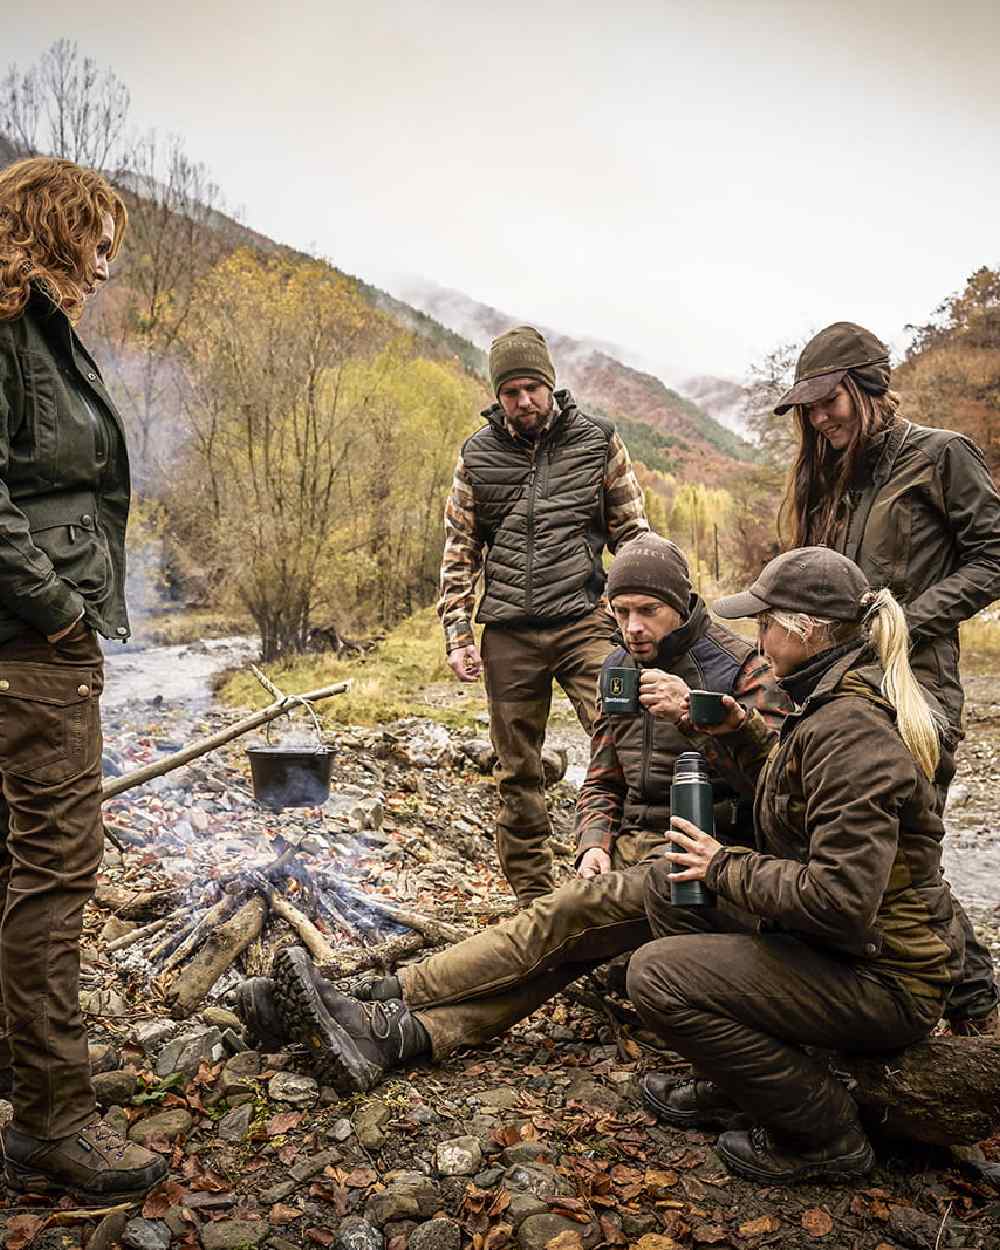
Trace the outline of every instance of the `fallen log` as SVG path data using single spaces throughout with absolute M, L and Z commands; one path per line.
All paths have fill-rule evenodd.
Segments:
M 327 980 L 338 981 L 352 978 L 363 972 L 375 969 L 387 974 L 392 972 L 400 961 L 418 953 L 428 945 L 422 934 L 414 933 L 398 934 L 367 950 L 335 956 L 333 960 L 320 966 L 321 973 Z
M 178 969 L 164 996 L 168 1007 L 175 1016 L 186 1017 L 197 1009 L 220 976 L 261 932 L 268 909 L 267 899 L 255 893 L 227 920 L 208 934 L 201 948 L 184 967 Z
M 271 910 L 278 916 L 285 920 L 294 930 L 311 957 L 317 964 L 322 965 L 335 961 L 336 955 L 321 932 L 308 917 L 283 896 L 276 894 L 271 899 Z
M 936 1145 L 970 1145 L 984 1140 L 1000 1129 L 1000 1042 L 981 1037 L 933 1037 L 888 1055 L 826 1055 L 830 1068 L 845 1084 L 869 1121 L 888 1134 Z
M 364 906 L 387 919 L 421 934 L 435 945 L 447 945 L 460 941 L 469 936 L 469 931 L 391 902 L 381 896 L 368 894 L 326 876 L 323 882 L 342 898 L 356 906 Z

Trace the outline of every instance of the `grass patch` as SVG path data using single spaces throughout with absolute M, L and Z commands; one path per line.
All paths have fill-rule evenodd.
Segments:
M 254 633 L 255 627 L 251 618 L 209 610 L 179 608 L 143 613 L 133 624 L 135 642 L 148 646 L 162 646 L 186 644 L 202 640 Z
M 433 718 L 451 728 L 474 728 L 477 716 L 486 710 L 482 682 L 463 687 L 453 676 L 446 661 L 440 624 L 433 609 L 428 607 L 405 620 L 373 651 L 362 659 L 337 660 L 332 654 L 307 655 L 266 667 L 267 675 L 286 693 L 299 693 L 350 678 L 352 690 L 316 706 L 324 721 L 331 723 L 378 724 L 413 715 Z M 217 692 L 224 702 L 241 707 L 263 707 L 271 700 L 250 673 L 238 672 L 229 677 Z
M 961 667 L 963 672 L 981 674 L 995 672 L 1000 661 L 1000 621 L 994 608 L 990 608 L 960 625 Z

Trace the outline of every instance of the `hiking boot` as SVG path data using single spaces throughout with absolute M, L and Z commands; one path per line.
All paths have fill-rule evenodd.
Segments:
M 141 1198 L 167 1175 L 167 1165 L 162 1157 L 125 1139 L 97 1117 L 78 1133 L 55 1141 L 47 1141 L 32 1137 L 10 1126 L 4 1132 L 5 1177 L 10 1190 L 17 1193 L 48 1194 L 70 1193 L 78 1200 L 98 1205 Z
M 949 1021 L 952 1034 L 956 1036 L 975 1037 L 981 1036 L 994 1038 L 1000 1041 L 1000 1007 L 995 1006 L 984 1015 L 972 1017 L 965 1016 L 954 1018 Z
M 249 1039 L 257 1048 L 266 1053 L 272 1053 L 280 1050 L 287 1040 L 275 1000 L 273 979 L 264 977 L 253 977 L 242 981 L 234 992 L 233 1007 L 244 1025 Z
M 341 1093 L 365 1092 L 383 1079 L 384 1072 L 430 1049 L 426 1033 L 400 1000 L 366 1003 L 341 993 L 327 982 L 317 985 L 311 959 L 303 948 L 292 947 L 281 950 L 274 960 L 274 995 L 285 1032 L 308 1049 L 318 1079 Z
M 735 1103 L 714 1082 L 698 1079 L 688 1080 L 674 1084 L 663 1074 L 652 1072 L 644 1076 L 641 1083 L 642 1102 L 662 1121 L 681 1128 L 708 1128 L 727 1129 L 742 1112 L 740 1107 Z
M 875 1157 L 867 1138 L 859 1124 L 853 1123 L 835 1138 L 810 1150 L 801 1150 L 797 1147 L 781 1145 L 767 1129 L 758 1125 L 748 1130 L 729 1130 L 719 1137 L 716 1149 L 729 1170 L 740 1176 L 764 1184 L 794 1184 L 809 1180 L 834 1181 L 851 1179 L 866 1174 L 874 1165 Z
M 361 978 L 350 986 L 350 996 L 366 1002 L 383 1002 L 394 999 L 402 1000 L 402 988 L 398 977 L 390 975 L 389 976 Z

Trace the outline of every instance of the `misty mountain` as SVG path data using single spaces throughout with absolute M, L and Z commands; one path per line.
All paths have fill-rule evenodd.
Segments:
M 688 378 L 677 384 L 679 392 L 692 401 L 717 421 L 742 438 L 749 437 L 745 414 L 747 396 L 744 386 L 730 379 L 708 375 Z
M 754 458 L 754 449 L 703 406 L 667 387 L 660 378 L 627 365 L 615 355 L 615 346 L 595 340 L 572 337 L 521 314 L 511 314 L 425 280 L 410 279 L 399 283 L 399 299 L 420 309 L 485 350 L 494 336 L 524 321 L 537 325 L 547 337 L 557 369 L 557 384 L 569 385 L 581 407 L 614 419 L 637 459 L 644 459 L 649 466 L 710 482 L 734 470 L 737 464 Z

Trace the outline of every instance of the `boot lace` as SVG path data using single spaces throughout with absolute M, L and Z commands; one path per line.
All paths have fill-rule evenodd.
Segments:
M 770 1150 L 770 1142 L 767 1130 L 762 1126 L 758 1126 L 751 1127 L 750 1134 L 751 1144 L 755 1152 L 762 1155 Z
M 123 1158 L 127 1144 L 124 1138 L 101 1119 L 97 1119 L 88 1125 L 80 1139 L 85 1142 L 88 1136 L 97 1147 L 107 1153 L 116 1162 Z
M 387 1041 L 403 1007 L 401 1000 L 389 1000 L 383 1001 L 373 1000 L 371 1001 L 361 1001 L 360 1003 L 373 1037 L 379 1041 Z

